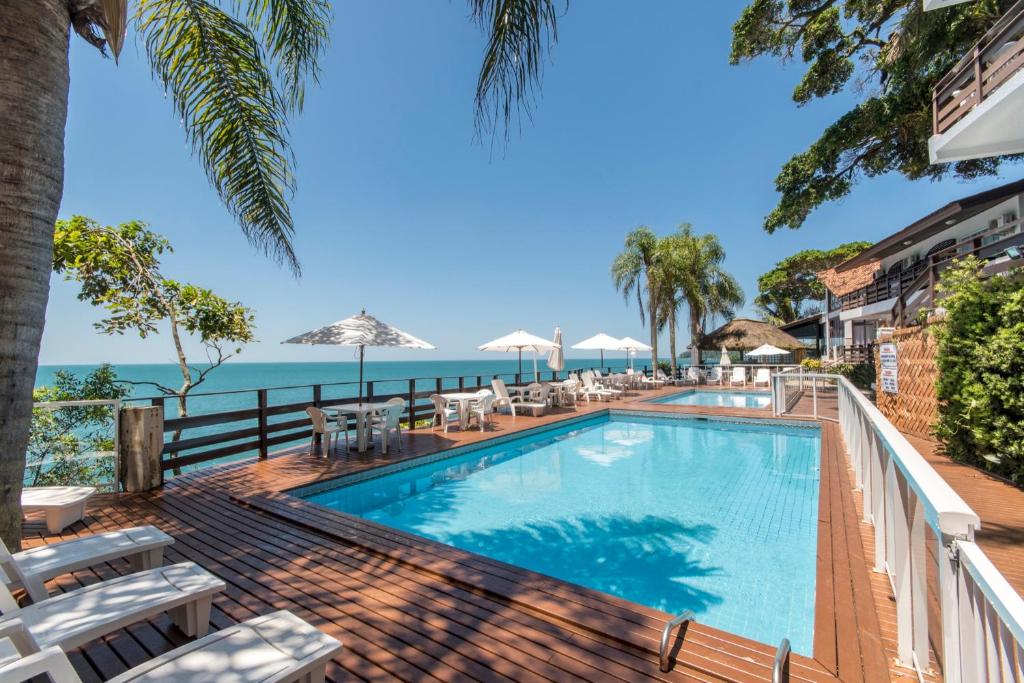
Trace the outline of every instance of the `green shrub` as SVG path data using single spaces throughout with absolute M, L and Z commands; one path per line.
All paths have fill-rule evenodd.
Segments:
M 936 384 L 939 412 L 935 433 L 944 444 L 948 454 L 955 459 L 981 466 L 1017 482 L 1024 482 L 1024 279 L 1022 270 L 986 279 L 980 277 L 981 260 L 971 257 L 954 264 L 943 273 L 938 289 L 948 295 L 939 302 L 946 311 L 945 318 L 934 326 L 938 346 L 937 363 L 939 378 Z
M 837 363 L 824 368 L 827 373 L 842 375 L 847 378 L 857 387 L 863 389 L 869 389 L 876 378 L 875 369 L 874 364 L 863 364 Z

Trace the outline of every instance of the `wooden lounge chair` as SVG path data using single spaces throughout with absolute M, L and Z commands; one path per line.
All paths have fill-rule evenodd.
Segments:
M 175 649 L 111 679 L 107 683 L 166 683 L 174 681 L 187 681 L 191 683 L 282 683 L 296 681 L 311 683 L 324 681 L 326 664 L 342 650 L 342 643 L 286 611 L 279 611 L 237 624 Z M 0 681 L 22 681 L 45 674 L 55 683 L 82 683 L 62 649 L 55 647 L 47 647 L 31 652 L 21 652 L 21 657 L 0 666 Z M 24 627 L 20 623 L 8 629 L 7 634 L 15 641 L 24 640 Z M 23 634 L 16 633 L 19 625 Z
M 57 646 L 67 651 L 130 625 L 164 612 L 169 613 L 174 623 L 188 636 L 204 636 L 208 631 L 212 596 L 226 588 L 223 581 L 190 561 L 103 581 L 58 595 L 30 605 L 20 607 L 6 585 L 0 586 L 0 629 L 16 618 L 24 623 L 38 648 Z
M 45 512 L 47 531 L 52 534 L 60 533 L 63 529 L 84 518 L 86 504 L 89 498 L 96 493 L 96 488 L 84 486 L 55 486 L 53 487 L 27 487 L 22 490 L 21 502 L 24 513 L 35 512 Z
M 173 538 L 153 526 L 143 526 L 98 534 L 91 536 L 53 543 L 12 554 L 0 540 L 0 567 L 11 581 L 9 588 L 24 587 L 33 603 L 49 598 L 44 582 L 61 575 L 121 558 L 128 558 L 134 571 L 150 570 L 162 566 L 164 547 L 173 543 Z

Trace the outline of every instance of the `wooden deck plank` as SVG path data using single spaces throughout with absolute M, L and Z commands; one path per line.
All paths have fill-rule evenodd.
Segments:
M 578 416 L 616 409 L 770 419 L 770 411 L 648 404 L 637 401 L 679 390 L 665 389 L 610 403 L 592 403 L 539 418 L 499 416 L 494 431 L 441 434 L 419 429 L 405 435 L 403 453 L 310 457 L 302 446 L 266 460 L 231 463 L 176 477 L 155 493 L 101 497 L 70 534 L 84 534 L 149 522 L 173 535 L 177 542 L 167 550 L 167 562 L 193 560 L 225 579 L 229 588 L 215 599 L 212 626 L 219 627 L 274 609 L 288 609 L 344 642 L 347 648 L 328 670 L 330 680 L 666 680 L 767 680 L 775 649 L 698 623 L 687 626 L 673 671 L 663 675 L 657 668 L 657 642 L 667 614 L 304 502 L 281 491 L 461 445 L 472 444 Z M 843 630 L 835 625 L 840 614 L 857 614 L 852 590 L 843 592 L 830 568 L 827 576 L 819 572 L 815 659 L 793 656 L 792 680 L 833 681 L 837 670 L 843 680 L 870 680 L 862 667 L 863 654 L 840 660 Z M 100 680 L 185 641 L 165 616 L 117 633 L 72 655 L 86 680 Z M 851 575 L 864 557 L 858 534 L 854 553 L 835 520 L 851 518 L 852 499 L 843 495 L 824 471 L 826 461 L 841 462 L 842 454 L 833 444 L 823 459 L 818 568 L 834 566 L 843 558 Z M 53 582 L 53 590 L 66 590 L 128 570 L 126 563 L 115 563 Z M 38 536 L 31 543 L 55 540 L 30 524 Z M 855 581 L 845 574 L 844 586 Z

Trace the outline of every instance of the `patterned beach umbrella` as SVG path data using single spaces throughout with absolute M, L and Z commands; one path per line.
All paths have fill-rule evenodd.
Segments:
M 363 311 L 359 314 L 286 340 L 281 343 L 300 344 L 355 346 L 359 347 L 359 378 L 358 401 L 362 402 L 362 393 L 364 358 L 364 350 L 366 346 L 389 347 L 400 347 L 422 349 L 436 349 L 431 344 L 384 323 Z

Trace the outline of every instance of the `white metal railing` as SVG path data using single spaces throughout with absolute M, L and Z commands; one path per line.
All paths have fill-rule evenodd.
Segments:
M 76 409 L 100 407 L 109 407 L 112 424 L 112 431 L 113 451 L 94 451 L 86 453 L 78 453 L 73 457 L 77 460 L 88 460 L 97 462 L 108 457 L 113 462 L 111 481 L 91 482 L 105 490 L 120 491 L 120 415 L 122 404 L 121 399 L 91 399 L 82 400 L 34 402 L 33 409 L 42 409 L 52 411 L 64 409 Z M 44 462 L 38 464 L 44 467 Z
M 895 597 L 897 617 L 897 655 L 900 664 L 925 672 L 929 667 L 929 643 L 941 643 L 941 666 L 944 680 L 955 683 L 979 681 L 1024 681 L 1024 602 L 972 539 L 982 523 L 977 515 L 909 442 L 849 380 L 841 376 L 816 373 L 780 373 L 773 378 L 773 403 L 776 415 L 788 414 L 789 395 L 796 389 L 802 393 L 820 381 L 833 383 L 838 394 L 838 421 L 855 474 L 857 488 L 863 492 L 863 521 L 874 526 L 874 570 L 888 574 Z M 939 599 L 938 633 L 929 633 L 929 540 L 927 530 L 934 536 L 934 555 L 938 565 L 932 576 Z

